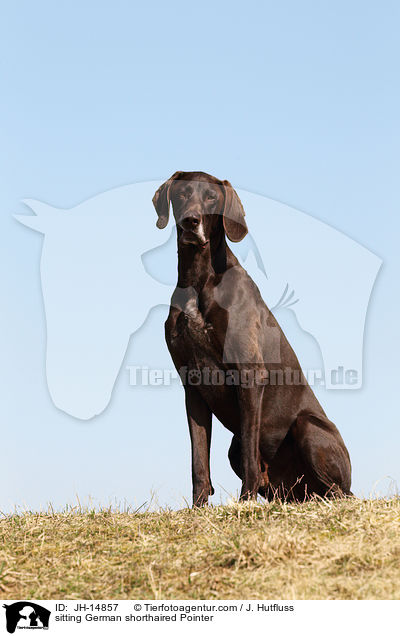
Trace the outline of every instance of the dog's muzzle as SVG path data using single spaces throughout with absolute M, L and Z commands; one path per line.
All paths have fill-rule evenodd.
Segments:
M 209 242 L 205 237 L 203 225 L 201 217 L 191 214 L 193 215 L 187 215 L 180 220 L 179 225 L 182 231 L 180 242 L 184 244 L 191 244 L 203 247 Z

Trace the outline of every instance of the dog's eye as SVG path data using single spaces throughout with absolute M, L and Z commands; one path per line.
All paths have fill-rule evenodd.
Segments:
M 207 200 L 215 200 L 216 198 L 215 194 L 209 193 L 207 196 Z

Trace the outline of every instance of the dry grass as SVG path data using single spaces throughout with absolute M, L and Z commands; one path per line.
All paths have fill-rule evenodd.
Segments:
M 0 598 L 71 599 L 300 599 L 392 599 L 400 597 L 400 498 L 389 499 L 328 501 L 316 500 L 297 505 L 275 502 L 268 504 L 252 503 L 213 507 L 207 509 L 134 513 L 68 510 L 63 513 L 29 513 L 5 517 L 0 523 Z

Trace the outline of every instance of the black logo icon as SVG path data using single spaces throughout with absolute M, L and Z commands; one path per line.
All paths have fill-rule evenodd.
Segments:
M 14 633 L 16 628 L 23 629 L 48 629 L 49 620 L 51 612 L 47 609 L 35 603 L 28 601 L 19 601 L 9 605 L 5 604 L 3 606 L 6 610 L 6 619 L 7 631 L 10 633 Z

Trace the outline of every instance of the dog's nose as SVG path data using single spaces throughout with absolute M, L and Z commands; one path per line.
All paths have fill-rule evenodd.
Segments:
M 197 216 L 192 215 L 188 215 L 183 218 L 180 223 L 181 227 L 186 230 L 192 230 L 197 228 L 200 223 L 200 218 Z

